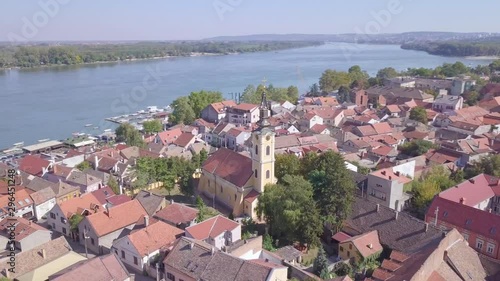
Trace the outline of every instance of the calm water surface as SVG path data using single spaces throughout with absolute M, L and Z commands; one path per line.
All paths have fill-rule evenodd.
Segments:
M 359 65 L 372 76 L 379 69 L 390 66 L 402 71 L 409 67 L 420 67 L 433 68 L 445 62 L 462 61 L 467 65 L 488 64 L 492 61 L 433 56 L 423 52 L 403 50 L 393 45 L 366 45 L 352 46 L 340 43 L 320 46 L 274 52 L 221 56 L 192 57 L 93 65 L 56 67 L 31 70 L 20 70 L 0 71 L 0 110 L 2 117 L 0 124 L 0 148 L 10 147 L 14 143 L 24 141 L 26 145 L 34 143 L 40 139 L 63 139 L 75 132 L 81 132 L 97 134 L 106 128 L 114 128 L 111 123 L 103 121 L 104 118 L 135 112 L 151 105 L 164 106 L 169 104 L 178 97 L 203 89 L 221 91 L 230 99 L 230 93 L 241 92 L 249 84 L 259 84 L 265 77 L 268 82 L 276 86 L 296 85 L 303 92 L 313 83 L 317 82 L 322 72 L 328 68 L 346 71 L 351 65 Z M 85 124 L 94 124 L 86 128 Z M 99 129 L 92 128 L 99 125 Z

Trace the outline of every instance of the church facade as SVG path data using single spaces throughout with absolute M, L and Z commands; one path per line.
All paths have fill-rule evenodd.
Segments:
M 259 128 L 252 132 L 252 147 L 250 150 L 250 158 L 246 155 L 224 148 L 219 149 L 206 160 L 202 167 L 202 173 L 198 187 L 200 191 L 210 198 L 214 199 L 215 204 L 222 204 L 231 209 L 234 216 L 239 216 L 246 215 L 256 219 L 256 209 L 258 198 L 265 190 L 265 186 L 276 182 L 274 173 L 275 153 L 275 134 L 269 127 L 268 119 L 270 116 L 269 106 L 266 99 L 266 95 L 263 94 L 260 109 L 260 115 Z

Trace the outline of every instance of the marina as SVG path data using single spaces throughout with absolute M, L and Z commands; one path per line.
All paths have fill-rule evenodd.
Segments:
M 146 121 L 150 121 L 156 119 L 160 119 L 165 116 L 172 112 L 171 106 L 166 106 L 162 108 L 158 108 L 157 106 L 149 106 L 144 110 L 140 110 L 135 113 L 106 118 L 105 120 L 111 122 L 118 124 L 128 123 L 132 125 L 138 129 L 142 129 L 142 123 Z

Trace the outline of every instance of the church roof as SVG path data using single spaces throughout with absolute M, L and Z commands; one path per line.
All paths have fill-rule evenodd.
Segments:
M 252 167 L 252 160 L 246 156 L 225 148 L 221 148 L 213 154 L 207 159 L 203 165 L 203 169 L 208 172 L 226 180 L 235 185 L 239 187 L 243 187 L 248 181 L 253 174 Z

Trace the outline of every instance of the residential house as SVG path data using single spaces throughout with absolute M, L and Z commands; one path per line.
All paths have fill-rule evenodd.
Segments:
M 238 105 L 232 100 L 227 100 L 220 102 L 211 104 L 204 108 L 201 113 L 201 118 L 209 122 L 216 123 L 217 123 L 225 119 L 228 108 L 233 107 Z
M 462 109 L 463 105 L 463 98 L 460 96 L 444 95 L 440 95 L 435 98 L 435 99 L 432 104 L 432 109 L 437 112 L 448 112 Z
M 10 271 L 11 265 L 4 263 L 0 269 L 3 276 L 12 280 L 21 281 L 44 280 L 48 280 L 50 275 L 52 275 L 70 266 L 86 259 L 85 257 L 73 251 L 71 247 L 64 237 L 60 237 L 40 245 L 28 251 L 22 252 L 16 255 L 16 261 L 14 272 Z
M 500 227 L 500 216 L 492 213 L 475 208 L 459 202 L 455 202 L 436 195 L 428 210 L 425 217 L 426 222 L 445 231 L 449 231 L 453 228 L 460 232 L 469 245 L 478 252 L 491 258 L 498 260 L 500 259 L 500 235 L 499 231 Z
M 329 107 L 338 106 L 339 104 L 338 100 L 334 97 L 316 97 L 314 98 L 313 99 L 313 104 L 318 105 L 324 107 L 328 106 Z
M 186 149 L 187 148 L 194 143 L 195 143 L 196 139 L 196 138 L 193 134 L 183 132 L 173 143 L 173 145 Z
M 87 160 L 93 167 L 96 170 L 104 172 L 111 174 L 117 171 L 117 166 L 120 162 L 121 159 L 117 159 L 105 156 L 99 157 L 101 156 L 95 155 L 90 155 L 87 159 Z
M 85 216 L 102 210 L 101 204 L 93 194 L 86 194 L 79 197 L 73 198 L 69 200 L 62 202 L 58 202 L 52 209 L 49 213 L 47 220 L 47 222 L 51 230 L 61 233 L 66 236 L 71 237 L 75 240 L 77 238 L 71 230 L 70 220 L 73 215 L 78 215 Z
M 310 130 L 313 134 L 317 134 L 330 135 L 331 132 L 330 131 L 326 125 L 322 124 L 317 124 L 310 128 Z
M 43 189 L 32 193 L 31 192 L 30 196 L 34 204 L 34 214 L 37 220 L 42 220 L 40 219 L 45 218 L 47 213 L 55 206 L 56 202 L 56 195 L 51 187 L 47 187 Z
M 227 109 L 227 119 L 229 123 L 234 124 L 252 124 L 257 123 L 260 119 L 260 113 L 258 105 L 245 103 L 241 103 L 237 105 Z
M 416 85 L 416 78 L 412 77 L 396 77 L 392 78 L 388 78 L 384 79 L 384 85 L 393 87 L 406 88 L 414 88 Z
M 177 228 L 184 229 L 187 227 L 194 225 L 199 212 L 197 209 L 190 207 L 186 205 L 174 202 L 171 202 L 170 204 L 155 214 L 154 217 L 159 220 L 170 224 L 177 227 Z
M 88 193 L 97 190 L 103 186 L 102 181 L 100 178 L 78 171 L 73 171 L 68 178 L 67 181 L 70 185 L 76 186 L 80 188 L 80 192 L 83 193 Z
M 236 125 L 228 123 L 226 123 L 220 122 L 210 134 L 206 135 L 206 137 L 205 141 L 213 146 L 218 147 L 225 146 L 225 139 L 226 141 L 225 135 L 231 128 L 235 128 L 237 126 Z
M 281 103 L 281 107 L 285 108 L 286 109 L 291 112 L 291 111 L 295 110 L 296 107 L 297 106 L 292 103 L 288 101 L 286 101 Z
M 9 216 L 13 213 L 15 217 L 22 217 L 27 219 L 31 219 L 35 216 L 34 209 L 34 203 L 30 196 L 33 192 L 28 189 L 24 188 L 22 189 L 16 190 L 14 194 L 0 196 L 0 213 L 0 219 L 4 220 L 3 219 Z M 14 198 L 15 201 L 12 201 L 11 198 Z M 15 204 L 13 207 L 11 203 Z
M 233 150 L 237 150 L 239 147 L 243 147 L 245 142 L 251 137 L 251 132 L 247 130 L 246 131 L 244 127 L 234 127 L 236 128 L 231 128 L 225 135 L 225 143 L 226 147 Z
M 109 252 L 112 246 L 113 241 L 121 236 L 126 235 L 139 222 L 144 221 L 146 226 L 149 224 L 145 221 L 149 219 L 145 210 L 137 200 L 133 200 L 113 207 L 101 212 L 97 212 L 84 217 L 78 226 L 79 231 L 80 243 L 82 244 L 86 243 L 88 249 L 97 254 L 104 254 Z
M 393 105 L 388 105 L 383 109 L 386 114 L 391 117 L 400 117 L 402 111 L 398 105 L 392 104 Z
M 82 261 L 68 267 L 48 277 L 48 281 L 83 280 L 119 281 L 133 281 L 134 277 L 121 262 L 116 255 L 111 254 L 103 256 L 100 256 L 87 260 Z
M 452 83 L 451 91 L 451 95 L 453 95 L 457 96 L 462 94 L 465 92 L 470 91 L 472 87 L 476 85 L 476 81 L 471 79 L 454 79 Z
M 40 245 L 52 240 L 52 232 L 37 224 L 18 216 L 16 219 L 6 218 L 0 221 L 0 247 L 2 250 L 7 249 L 16 249 L 22 252 L 28 251 Z M 12 237 L 14 245 L 10 243 Z M 13 232 L 16 235 L 12 235 Z
M 165 146 L 166 146 L 172 143 L 183 133 L 181 129 L 182 128 L 174 128 L 176 129 L 172 129 L 158 133 L 154 138 L 154 143 L 160 143 Z
M 404 185 L 412 180 L 404 174 L 394 168 L 386 168 L 368 174 L 368 179 L 367 198 L 372 201 L 399 211 L 403 209 L 407 200 L 410 199 L 409 195 L 404 192 Z
M 64 159 L 61 160 L 56 162 L 55 164 L 57 164 L 60 166 L 68 167 L 69 168 L 73 168 L 84 161 L 85 159 L 85 153 L 72 149 L 67 152 Z
M 448 130 L 468 135 L 481 135 L 490 131 L 491 129 L 491 125 L 484 125 L 482 122 L 474 120 L 470 120 L 464 121 L 466 120 L 462 121 L 454 121 L 449 124 L 447 128 Z
M 418 78 L 416 78 L 415 85 L 416 88 L 424 90 L 432 90 L 438 92 L 443 90 L 447 91 L 451 89 L 452 85 L 452 80 L 442 79 Z
M 185 229 L 186 233 L 186 237 L 195 239 L 203 241 L 219 249 L 229 246 L 241 239 L 241 225 L 234 221 L 220 215 L 211 218 L 206 220 L 200 223 L 190 226 Z
M 273 280 L 288 280 L 287 268 L 279 264 L 268 262 L 264 260 L 250 260 L 246 261 L 222 252 L 216 250 L 208 244 L 198 241 L 183 237 L 176 244 L 163 261 L 165 269 L 165 280 L 172 281 L 176 280 L 193 281 L 199 280 L 212 281 L 229 280 L 242 281 L 250 279 L 256 281 Z
M 42 177 L 49 172 L 49 171 L 52 167 L 53 163 L 52 162 L 42 158 L 41 155 L 26 155 L 26 156 L 19 160 L 18 161 L 18 169 L 29 174 Z
M 59 182 L 53 184 L 52 187 L 56 197 L 56 203 L 60 203 L 68 200 L 74 198 L 78 197 L 81 195 L 80 188 L 64 182 L 62 181 L 57 181 Z
M 201 136 L 203 137 L 214 129 L 216 125 L 216 123 L 212 123 L 200 118 L 198 119 L 196 119 L 192 124 L 192 125 L 197 127 L 198 129 L 199 134 L 203 135 Z
M 480 91 L 481 96 L 486 97 L 486 99 L 487 99 L 500 96 L 500 83 L 489 83 L 482 87 Z
M 163 209 L 167 206 L 167 203 L 164 196 L 159 195 L 154 193 L 150 191 L 141 190 L 135 197 L 134 200 L 135 200 L 139 201 L 142 206 L 146 211 L 148 215 L 152 217 L 154 215 L 158 212 Z
M 380 243 L 377 230 L 375 230 L 365 233 L 346 239 L 339 243 L 338 250 L 339 256 L 344 260 L 349 260 L 354 262 L 357 264 L 370 259 L 377 259 L 381 253 L 383 249 Z
M 350 92 L 350 100 L 354 103 L 359 106 L 368 106 L 368 99 L 369 101 L 368 95 L 365 90 L 354 90 Z
M 183 236 L 184 231 L 161 221 L 157 221 L 146 226 L 142 229 L 133 232 L 128 235 L 118 239 L 113 242 L 112 251 L 124 263 L 128 265 L 141 274 L 150 270 L 150 264 L 154 257 L 158 255 L 159 256 L 162 249 L 166 249 L 174 244 L 179 237 Z
M 344 110 L 343 109 L 335 108 L 321 107 L 314 110 L 314 111 L 317 115 L 323 119 L 323 124 L 331 126 L 339 126 L 345 118 Z
M 323 118 L 319 116 L 313 111 L 306 113 L 299 122 L 302 128 L 307 129 L 309 129 L 318 124 L 322 125 L 323 123 Z

